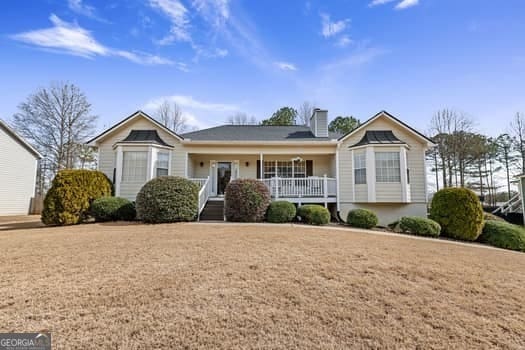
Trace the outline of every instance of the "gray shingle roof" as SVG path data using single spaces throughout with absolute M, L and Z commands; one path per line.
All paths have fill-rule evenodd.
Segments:
M 130 134 L 123 140 L 120 142 L 143 143 L 153 143 L 165 146 L 172 147 L 172 146 L 163 141 L 158 134 L 156 130 L 131 130 Z
M 335 133 L 329 133 L 329 137 L 315 137 L 308 126 L 272 126 L 250 125 L 224 125 L 216 127 L 201 130 L 187 133 L 181 135 L 186 139 L 190 139 L 196 141 L 326 141 L 336 139 L 342 135 Z
M 354 147 L 366 145 L 371 144 L 406 144 L 395 136 L 391 130 L 368 130 L 359 142 L 349 147 Z

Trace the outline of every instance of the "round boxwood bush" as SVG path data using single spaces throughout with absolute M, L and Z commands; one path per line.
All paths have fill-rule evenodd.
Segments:
M 270 205 L 271 199 L 268 187 L 263 182 L 252 179 L 237 179 L 229 182 L 225 190 L 225 216 L 228 221 L 239 222 L 258 222 L 263 221 L 268 207 Z
M 163 223 L 187 221 L 191 221 L 195 219 L 198 211 L 198 200 L 199 186 L 183 177 L 163 176 L 154 179 L 146 183 L 139 192 L 136 199 L 136 204 L 137 218 L 147 223 Z
M 366 209 L 354 209 L 349 212 L 347 216 L 347 224 L 351 226 L 359 228 L 370 229 L 378 225 L 378 218 L 376 214 L 370 210 Z
M 112 189 L 111 183 L 104 173 L 97 171 L 76 169 L 78 170 L 63 170 L 59 171 L 53 180 L 51 188 L 48 191 L 44 200 L 44 205 L 41 218 L 42 222 L 47 225 L 68 225 L 82 223 L 89 217 L 89 210 L 92 202 L 98 198 L 111 195 Z
M 525 230 L 523 227 L 505 222 L 490 220 L 491 221 L 486 221 L 481 235 L 479 236 L 478 241 L 497 247 L 507 249 L 525 252 Z
M 296 208 L 294 204 L 290 202 L 286 201 L 275 201 L 270 204 L 268 208 L 267 215 L 267 221 L 273 223 L 284 223 L 291 222 L 295 218 L 296 214 Z
M 441 228 L 439 224 L 433 220 L 421 217 L 402 217 L 399 222 L 399 227 L 402 232 L 416 235 L 436 237 L 440 235 Z
M 102 197 L 93 201 L 90 212 L 97 222 L 110 221 L 115 221 L 119 220 L 126 221 L 131 221 L 135 219 L 136 213 L 134 204 L 130 201 L 124 198 L 118 197 Z
M 464 188 L 448 188 L 438 191 L 434 196 L 431 204 L 430 213 L 430 218 L 440 224 L 442 229 L 441 234 L 448 237 L 463 240 L 473 241 L 477 239 L 483 228 L 483 211 L 481 203 L 475 193 L 468 189 Z
M 297 210 L 297 214 L 301 219 L 301 221 L 307 224 L 314 225 L 327 225 L 330 221 L 330 213 L 327 209 L 319 205 L 310 204 L 301 206 Z

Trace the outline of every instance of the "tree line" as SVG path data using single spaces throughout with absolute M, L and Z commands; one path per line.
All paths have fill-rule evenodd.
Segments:
M 437 146 L 428 151 L 427 155 L 435 180 L 437 190 L 448 187 L 467 187 L 478 193 L 483 201 L 490 205 L 494 205 L 498 202 L 509 200 L 514 192 L 511 185 L 514 176 L 525 172 L 525 115 L 517 112 L 512 121 L 508 126 L 508 132 L 493 137 L 482 134 L 476 130 L 474 120 L 462 113 L 452 109 L 444 109 L 439 111 L 432 117 L 428 134 Z M 505 181 L 499 181 L 497 177 L 502 177 Z

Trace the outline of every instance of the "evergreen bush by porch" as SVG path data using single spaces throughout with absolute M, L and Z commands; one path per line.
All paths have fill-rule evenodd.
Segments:
M 102 197 L 93 201 L 90 212 L 97 222 L 110 221 L 115 221 L 119 220 L 126 221 L 131 221 L 135 219 L 136 213 L 134 204 L 130 201 L 124 198 L 118 197 Z
M 347 224 L 351 226 L 359 228 L 370 229 L 378 225 L 378 218 L 376 214 L 372 211 L 367 209 L 354 209 L 349 212 L 347 216 Z
M 448 237 L 463 240 L 472 241 L 476 240 L 482 231 L 484 222 L 482 205 L 475 193 L 468 189 L 464 188 L 446 188 L 437 192 L 434 196 L 431 205 L 429 218 L 439 223 L 442 229 L 441 234 Z
M 252 179 L 237 179 L 229 182 L 225 190 L 225 216 L 227 221 L 240 222 L 259 222 L 263 220 L 271 200 L 270 193 L 266 185 L 260 181 Z
M 296 208 L 294 204 L 290 202 L 286 201 L 276 201 L 272 202 L 268 208 L 267 215 L 267 221 L 273 223 L 286 223 L 290 222 L 295 218 L 296 214 Z
M 327 209 L 320 205 L 310 204 L 300 206 L 297 210 L 297 214 L 301 219 L 301 221 L 307 224 L 314 225 L 327 225 L 330 221 L 330 213 Z
M 147 223 L 163 223 L 187 221 L 192 221 L 196 219 L 198 208 L 198 200 L 199 186 L 183 177 L 163 176 L 151 180 L 144 185 L 139 192 L 136 199 L 136 206 L 137 218 Z
M 436 222 L 430 219 L 422 217 L 402 217 L 399 222 L 399 227 L 402 232 L 411 234 L 416 235 L 424 236 L 437 237 L 440 235 L 441 229 L 440 225 Z
M 49 225 L 68 225 L 81 223 L 89 217 L 89 210 L 92 202 L 99 198 L 111 195 L 112 189 L 112 185 L 108 178 L 102 172 L 91 170 L 63 170 L 59 171 L 53 180 L 52 185 L 45 197 L 41 219 L 44 224 Z

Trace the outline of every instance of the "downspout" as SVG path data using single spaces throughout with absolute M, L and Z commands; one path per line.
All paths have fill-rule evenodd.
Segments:
M 335 153 L 336 161 L 336 212 L 336 219 L 340 222 L 346 222 L 340 218 L 340 191 L 339 170 L 339 155 L 340 143 L 338 143 L 336 147 L 336 155 Z

